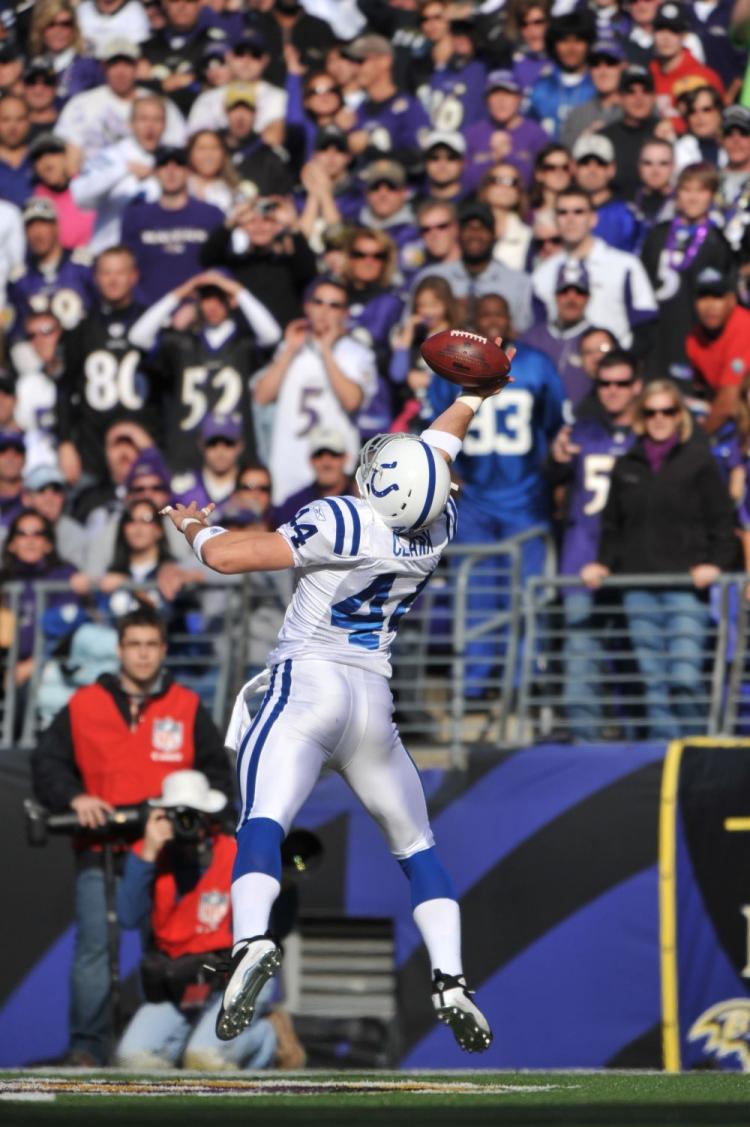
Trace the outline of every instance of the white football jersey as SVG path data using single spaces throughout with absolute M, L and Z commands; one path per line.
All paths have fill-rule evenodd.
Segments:
M 298 582 L 279 634 L 277 646 L 269 656 L 269 665 L 300 658 L 322 659 L 365 668 L 390 677 L 390 651 L 401 618 L 411 607 L 437 565 L 443 551 L 456 533 L 456 506 L 451 498 L 444 512 L 427 528 L 410 536 L 399 536 L 380 521 L 363 500 L 352 497 L 332 497 L 310 503 L 278 530 L 292 547 Z

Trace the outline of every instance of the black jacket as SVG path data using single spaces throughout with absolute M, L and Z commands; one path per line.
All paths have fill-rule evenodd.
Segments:
M 646 456 L 642 438 L 617 461 L 613 469 L 608 500 L 603 513 L 598 560 L 614 573 L 684 573 L 697 564 L 710 563 L 726 571 L 735 565 L 738 545 L 735 534 L 732 504 L 705 436 L 696 432 L 671 450 L 658 473 L 653 472 Z
M 42 734 L 31 759 L 32 779 L 35 798 L 54 813 L 69 810 L 71 799 L 85 790 L 77 765 L 71 727 L 69 706 L 65 706 Z M 228 755 L 219 732 L 203 705 L 198 703 L 193 734 L 195 753 L 193 769 L 204 772 L 212 787 L 221 791 L 232 801 L 232 772 Z M 129 700 L 116 675 L 104 674 L 97 680 L 113 697 L 118 709 L 129 724 L 130 720 Z M 164 674 L 155 696 L 162 696 L 174 681 L 169 674 Z

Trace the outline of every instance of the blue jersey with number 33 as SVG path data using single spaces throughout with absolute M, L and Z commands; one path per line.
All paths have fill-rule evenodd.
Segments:
M 485 401 L 477 413 L 464 441 L 462 451 L 456 461 L 456 470 L 464 484 L 464 495 L 475 505 L 492 513 L 523 512 L 534 518 L 547 516 L 548 502 L 544 467 L 549 443 L 563 424 L 562 407 L 565 395 L 561 379 L 549 358 L 538 350 L 519 344 L 512 366 L 513 381 L 500 394 Z M 427 393 L 436 416 L 456 399 L 455 385 L 435 375 Z
M 438 563 L 443 551 L 456 532 L 456 507 L 450 499 L 444 512 L 427 528 L 411 536 L 399 536 L 377 519 L 365 502 L 353 497 L 332 497 L 309 504 L 278 530 L 292 548 L 299 580 L 280 631 L 277 645 L 268 658 L 271 667 L 287 659 L 323 659 L 366 668 L 390 676 L 390 650 L 401 618 L 410 609 Z

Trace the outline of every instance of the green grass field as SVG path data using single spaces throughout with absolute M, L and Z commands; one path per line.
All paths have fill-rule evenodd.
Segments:
M 125 1073 L 31 1070 L 0 1072 L 0 1125 L 105 1125 L 109 1127 L 183 1127 L 245 1124 L 249 1127 L 296 1125 L 407 1125 L 411 1127 L 467 1127 L 477 1124 L 589 1127 L 632 1124 L 647 1127 L 662 1125 L 720 1124 L 724 1127 L 750 1126 L 750 1078 L 742 1074 L 696 1073 L 674 1076 L 655 1073 L 560 1072 L 326 1073 L 203 1074 L 175 1072 L 143 1075 Z

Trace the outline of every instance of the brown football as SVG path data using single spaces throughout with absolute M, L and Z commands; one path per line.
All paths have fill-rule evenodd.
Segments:
M 503 380 L 510 370 L 510 362 L 505 352 L 493 342 L 477 334 L 459 330 L 445 330 L 430 336 L 421 346 L 422 356 L 431 369 L 441 376 L 458 385 L 467 388 Z

